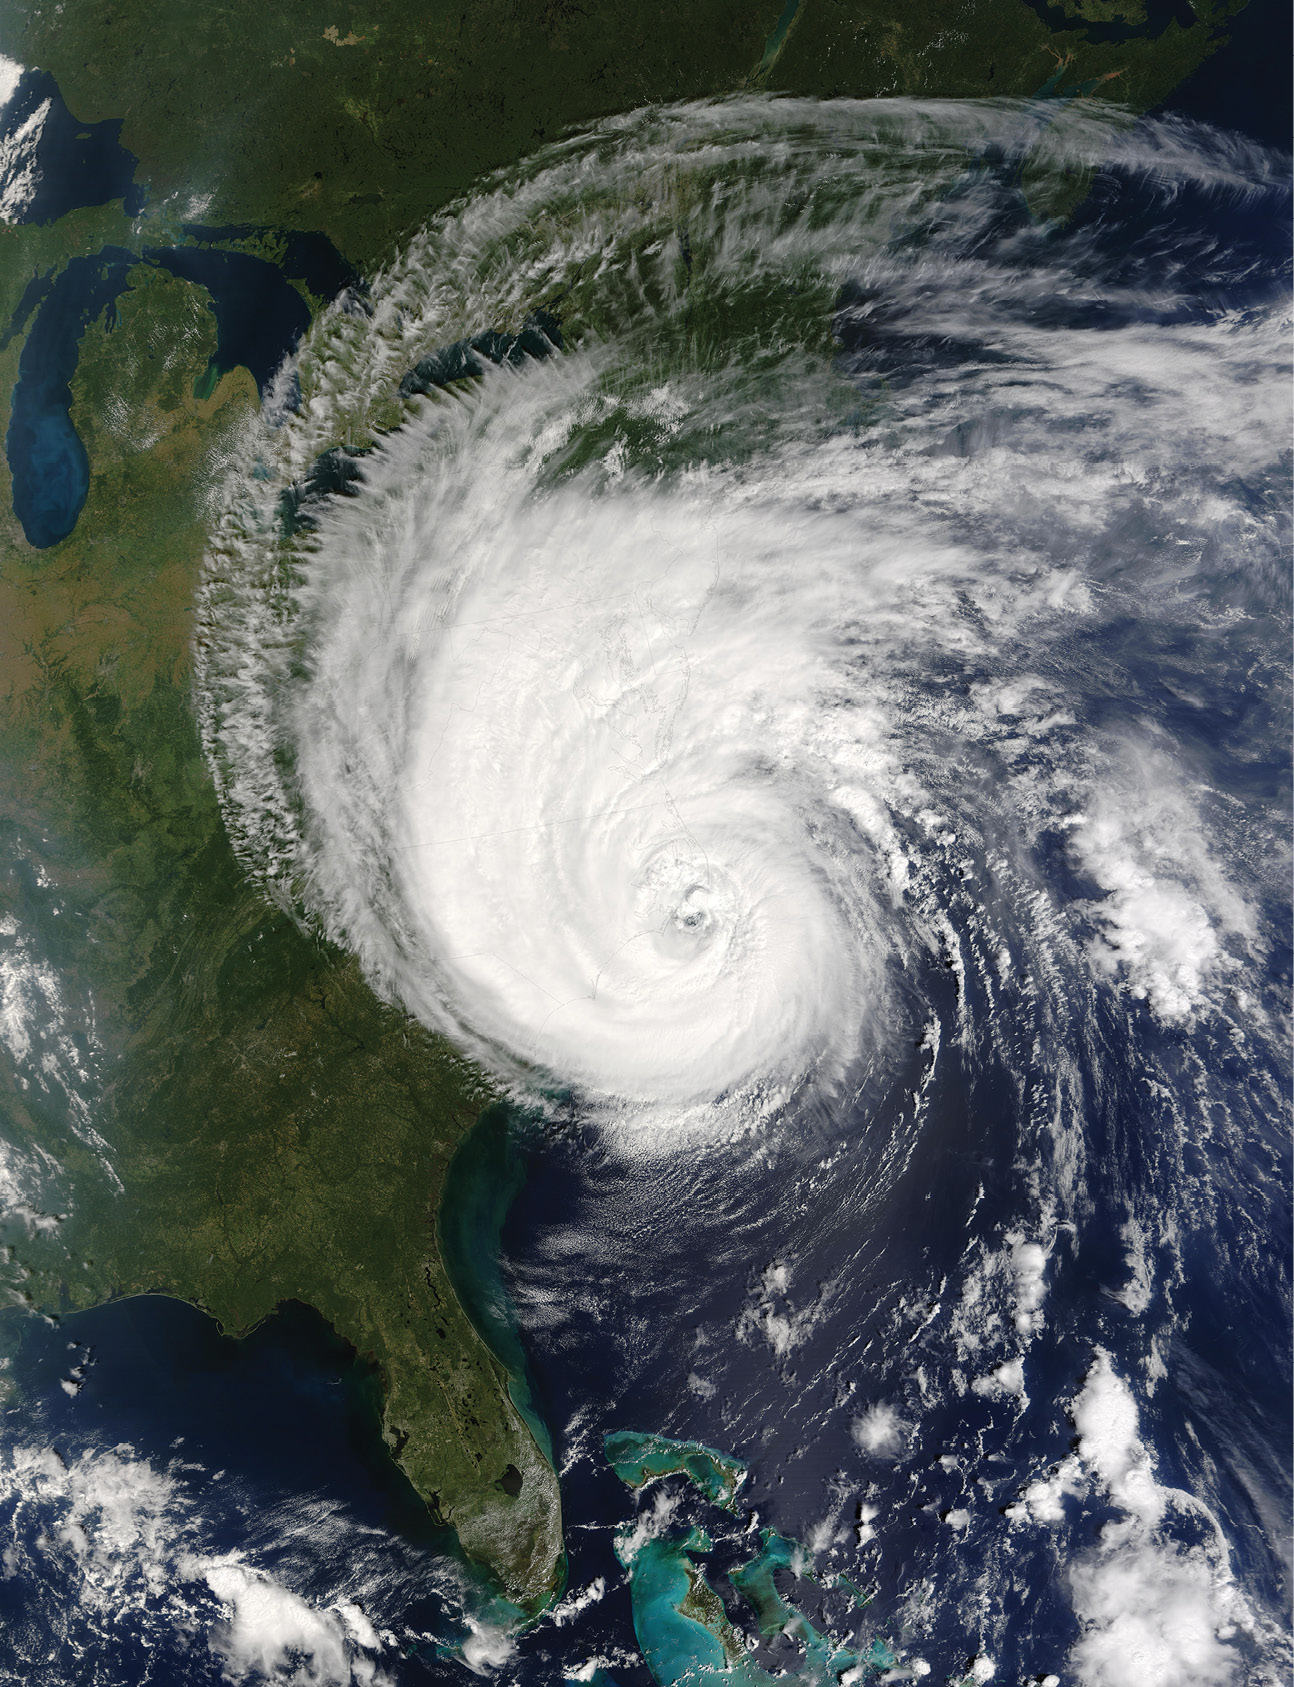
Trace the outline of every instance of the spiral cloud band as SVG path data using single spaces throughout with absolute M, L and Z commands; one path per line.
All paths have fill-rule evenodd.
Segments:
M 1013 105 L 811 104 L 754 99 L 633 116 L 552 149 L 440 217 L 371 289 L 323 317 L 281 385 L 279 407 L 230 467 L 203 597 L 199 679 L 205 740 L 235 845 L 271 891 L 359 954 L 377 983 L 508 1078 L 669 1107 L 839 1083 L 874 1067 L 919 1006 L 921 966 L 963 966 L 968 938 L 951 916 L 973 879 L 984 970 L 1078 964 L 1173 1021 L 1207 1010 L 1254 944 L 1251 903 L 1212 847 L 1208 803 L 1181 778 L 1153 709 L 1112 724 L 1099 699 L 1145 690 L 1113 646 L 1096 662 L 1091 639 L 1127 621 L 1226 628 L 1202 602 L 1204 561 L 1243 536 L 1259 576 L 1275 555 L 1234 486 L 1276 460 L 1284 406 L 1277 384 L 1252 377 L 1282 358 L 1278 316 L 1185 310 L 1168 280 L 1151 299 L 1101 258 L 1099 200 L 1073 220 L 1066 185 L 1102 166 L 1163 207 L 1183 193 L 1262 190 L 1264 158 L 1159 127 Z M 1040 865 L 1061 852 L 1068 896 Z

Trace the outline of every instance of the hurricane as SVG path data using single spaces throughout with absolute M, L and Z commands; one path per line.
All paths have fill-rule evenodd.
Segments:
M 1062 1562 L 1077 1681 L 1273 1681 L 1280 1567 L 1257 1538 L 1281 1511 L 1280 1479 L 1249 1451 L 1196 1453 L 1158 1388 L 1192 1315 L 1214 1330 L 1246 1317 L 1273 1353 L 1288 1297 L 1287 1258 L 1272 1255 L 1287 1181 L 1289 296 L 1286 259 L 1267 236 L 1289 213 L 1284 165 L 1256 145 L 1169 117 L 1134 120 L 1093 102 L 813 102 L 752 95 L 622 116 L 549 146 L 428 221 L 389 269 L 321 315 L 254 424 L 213 474 L 211 542 L 197 618 L 200 730 L 235 850 L 269 897 L 358 958 L 377 989 L 481 1063 L 509 1095 L 599 1120 L 678 1172 L 652 1223 L 764 1236 L 766 1195 L 739 1213 L 692 1157 L 741 1136 L 744 1170 L 788 1154 L 797 1215 L 817 1211 L 839 1244 L 812 1312 L 767 1244 L 735 1331 L 786 1363 L 844 1296 L 841 1260 L 953 1157 L 973 1200 L 950 1264 L 894 1265 L 868 1405 L 833 1382 L 874 1495 L 849 1539 L 870 1552 L 913 1446 L 923 1414 L 987 1412 L 999 1428 L 945 1447 L 943 1470 L 980 1469 L 994 1446 L 1015 1480 L 956 1610 L 1000 1649 L 1030 1621 L 985 1588 L 1010 1586 L 1025 1535 L 1098 1507 L 1109 1527 L 1043 1559 Z M 1049 1466 L 1018 1439 L 1050 1314 L 1058 1321 L 1046 1387 L 1072 1438 Z M 641 1191 L 598 1222 L 631 1238 Z M 968 1554 L 969 1500 L 940 1512 Z
M 1277 383 L 1252 380 L 1284 347 L 1277 312 L 1213 313 L 1173 291 L 1199 253 L 1138 253 L 1160 276 L 1107 273 L 1090 219 L 1058 234 L 1043 214 L 1057 181 L 1111 154 L 1164 199 L 1230 182 L 1261 193 L 1262 159 L 1194 154 L 1180 129 L 1116 135 L 1094 117 L 1043 122 L 1025 109 L 743 101 L 621 120 L 543 156 L 433 225 L 364 303 L 335 311 L 293 372 L 302 393 L 230 503 L 208 578 L 203 720 L 235 838 L 265 879 L 307 908 L 419 1016 L 503 1069 L 634 1101 L 684 1103 L 837 1081 L 882 1057 L 918 954 L 963 948 L 950 923 L 954 886 L 982 880 L 982 957 L 1006 976 L 1038 948 L 1082 977 L 1112 976 L 1175 1021 L 1229 992 L 1257 933 L 1243 881 L 1206 842 L 1209 800 L 1167 743 L 1162 704 L 1102 723 L 1101 699 L 1145 684 L 1092 657 L 1093 633 L 1118 621 L 1223 640 L 1229 615 L 1201 603 L 1210 554 L 1253 520 L 1228 482 L 1274 457 L 1285 411 Z M 1091 894 L 1059 896 L 1039 864 L 1048 844 Z M 1010 225 L 1006 201 L 1027 159 L 1040 207 Z M 1275 589 L 1276 557 L 1259 547 L 1246 561 L 1255 590 Z M 345 494 L 323 495 L 319 467 L 328 451 Z M 279 537 L 295 489 L 294 533 Z

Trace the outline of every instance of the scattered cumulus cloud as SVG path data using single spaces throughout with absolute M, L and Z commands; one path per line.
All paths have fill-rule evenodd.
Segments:
M 1083 1631 L 1069 1658 L 1078 1687 L 1225 1687 L 1240 1680 L 1241 1659 L 1232 1642 L 1239 1630 L 1253 1628 L 1253 1618 L 1233 1578 L 1228 1545 L 1215 1517 L 1192 1495 L 1159 1483 L 1152 1456 L 1142 1440 L 1136 1399 L 1106 1353 L 1099 1350 L 1069 1411 L 1078 1438 L 1075 1453 L 1026 1487 L 1006 1514 L 1011 1521 L 1056 1526 L 1065 1520 L 1069 1505 L 1099 1494 L 1116 1512 L 1102 1528 L 1096 1545 L 1070 1566 L 1068 1577 L 1073 1607 Z
M 380 1644 L 378 1636 L 360 1609 L 348 1601 L 321 1611 L 264 1572 L 233 1555 L 221 1558 L 192 1558 L 181 1561 L 181 1574 L 203 1580 L 220 1602 L 225 1616 L 211 1628 L 207 1644 L 223 1665 L 226 1680 L 237 1683 L 266 1679 L 298 1687 L 377 1687 L 388 1679 L 363 1652 Z
M 789 1293 L 793 1269 L 787 1261 L 777 1261 L 767 1267 L 762 1273 L 751 1305 L 744 1310 L 736 1324 L 737 1338 L 747 1342 L 757 1334 L 763 1337 L 779 1361 L 785 1360 L 804 1341 L 823 1318 L 826 1308 L 826 1292 L 822 1292 L 809 1304 L 797 1308 Z
M 505 1665 L 515 1653 L 515 1642 L 510 1632 L 501 1626 L 468 1618 L 469 1632 L 460 1649 L 463 1662 L 475 1673 L 483 1675 L 492 1673 Z
M 1086 906 L 1097 932 L 1089 949 L 1094 963 L 1167 1022 L 1185 1021 L 1209 1001 L 1219 979 L 1236 969 L 1232 947 L 1253 941 L 1254 914 L 1210 853 L 1206 819 L 1166 754 L 1129 744 L 1071 830 L 1071 846 L 1080 866 L 1102 887 L 1103 898 Z
M 1071 1653 L 1071 1665 L 1083 1687 L 1226 1687 L 1240 1678 L 1240 1661 L 1234 1648 L 1226 1643 L 1236 1630 L 1231 1611 L 1235 1596 L 1229 1577 L 1198 1552 L 1188 1552 L 1135 1537 L 1096 1553 L 1070 1571 L 1070 1582 L 1075 1610 L 1086 1631 Z
M 88 996 L 79 1001 L 70 1000 L 65 981 L 41 953 L 35 940 L 12 915 L 0 915 L 0 1044 L 9 1052 L 20 1090 L 57 1101 L 71 1129 L 94 1153 L 119 1192 L 122 1186 L 110 1161 L 110 1148 L 93 1124 L 93 1105 L 98 1091 L 98 1070 L 101 1054 L 93 1005 Z
M 548 1612 L 548 1620 L 557 1626 L 564 1626 L 588 1608 L 602 1600 L 606 1592 L 605 1577 L 595 1577 L 583 1590 L 570 1592 Z
M 1016 1308 L 1014 1321 L 1017 1332 L 1023 1335 L 1033 1333 L 1041 1321 L 1039 1315 L 1046 1293 L 1045 1274 L 1047 1255 L 1041 1244 L 1018 1235 L 1007 1237 L 1012 1249 L 1010 1259 L 1014 1287 Z
M 910 1428 L 894 1406 L 885 1402 L 876 1402 L 855 1419 L 852 1426 L 853 1438 L 861 1450 L 874 1457 L 891 1458 L 899 1456 L 907 1442 Z
M 174 1462 L 163 1469 L 124 1443 L 110 1449 L 90 1448 L 67 1460 L 48 1447 L 16 1445 L 0 1455 L 0 1529 L 7 1541 L 0 1559 L 0 1575 L 48 1603 L 34 1634 L 66 1634 L 81 1648 L 132 1625 L 145 1637 L 155 1636 L 157 1627 L 201 1637 L 230 1684 L 277 1682 L 283 1687 L 382 1687 L 390 1680 L 379 1663 L 385 1640 L 355 1597 L 342 1593 L 325 1604 L 313 1602 L 242 1551 L 213 1554 L 204 1548 L 204 1526 L 184 1476 L 197 1468 Z
M 1014 1397 L 1024 1399 L 1025 1393 L 1023 1361 L 1017 1357 L 1004 1362 L 987 1375 L 976 1378 L 971 1385 L 974 1392 L 992 1398 Z

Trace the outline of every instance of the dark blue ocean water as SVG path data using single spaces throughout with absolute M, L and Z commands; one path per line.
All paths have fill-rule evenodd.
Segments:
M 775 1139 L 678 1151 L 664 1167 L 607 1142 L 573 1110 L 564 1127 L 491 1117 L 459 1169 L 479 1195 L 442 1219 L 444 1243 L 464 1304 L 507 1364 L 526 1362 L 528 1397 L 550 1431 L 563 1488 L 572 1594 L 603 1588 L 576 1617 L 522 1637 L 509 1680 L 546 1685 L 600 1658 L 621 1687 L 648 1683 L 613 1537 L 635 1505 L 600 1453 L 605 1431 L 629 1428 L 700 1440 L 750 1462 L 744 1510 L 725 1518 L 676 1484 L 662 1488 L 714 1535 L 709 1578 L 741 1621 L 723 1572 L 750 1555 L 749 1515 L 803 1541 L 827 1527 L 823 1549 L 874 1597 L 865 1613 L 847 1613 L 811 1583 L 795 1589 L 806 1610 L 857 1635 L 905 1640 L 925 1611 L 920 1644 L 945 1679 L 968 1667 L 986 1627 L 998 1635 L 998 1681 L 1060 1673 L 1078 1632 L 1066 1577 L 1120 1512 L 1096 1494 L 1052 1530 L 1010 1533 L 949 1522 L 964 1510 L 989 1520 L 1017 1502 L 1024 1479 L 1065 1465 L 1077 1433 L 1068 1411 L 1101 1348 L 1119 1376 L 1139 1378 L 1140 1432 L 1161 1483 L 1206 1503 L 1231 1546 L 1233 1573 L 1258 1608 L 1285 1612 L 1290 1440 L 1290 1178 L 1284 1036 L 1242 1051 L 1224 1025 L 1166 1028 L 1111 989 L 1066 1040 L 1084 1097 L 1085 1200 L 1049 1253 L 1046 1327 L 1029 1348 L 1028 1399 L 995 1397 L 958 1383 L 955 1333 L 977 1271 L 1003 1254 L 1051 1151 L 1034 1139 L 1055 1048 L 1041 1048 L 1025 1011 L 994 1055 L 957 1044 L 958 995 L 948 965 L 938 957 L 903 983 L 915 1033 L 889 1089 L 854 1109 L 810 1110 L 781 1121 Z M 199 1313 L 153 1298 L 28 1327 L 15 1364 L 23 1420 L 68 1460 L 124 1443 L 173 1477 L 196 1515 L 194 1552 L 244 1551 L 319 1602 L 355 1592 L 357 1546 L 390 1569 L 363 1582 L 366 1615 L 395 1637 L 381 1658 L 392 1681 L 463 1678 L 437 1646 L 463 1634 L 459 1605 L 433 1572 L 444 1548 L 376 1440 L 371 1376 L 308 1313 L 289 1311 L 240 1345 L 223 1340 Z M 1287 660 L 1287 588 L 1269 577 L 1271 555 L 1220 560 L 1210 587 L 1235 613 L 1221 634 L 1117 622 L 1067 653 L 1084 725 L 1115 725 L 1132 713 L 1163 725 L 1193 778 L 1233 809 L 1288 808 L 1287 701 L 1270 680 Z M 1097 234 L 1116 206 L 1128 310 L 1155 322 L 1155 275 L 1171 263 L 1194 276 L 1186 312 L 1246 311 L 1288 284 L 1288 205 L 1182 193 L 1166 214 L 1122 178 L 1101 176 L 1073 226 Z M 179 1682 L 218 1680 L 211 1652 L 177 1630 L 159 1593 L 156 1625 L 123 1626 L 103 1679 Z M 877 318 L 843 350 L 860 374 L 896 380 L 979 348 L 914 343 L 898 319 Z M 1279 1018 L 1289 1001 L 1288 887 L 1267 884 L 1259 916 L 1269 936 L 1259 988 Z M 1174 1214 L 1174 1248 L 1159 1240 L 1144 1305 L 1127 1294 L 1130 1213 Z M 868 1453 L 855 1426 L 889 1405 L 901 1419 L 902 1457 Z M 0 1584 L 16 1627 L 48 1621 L 41 1590 L 20 1577 Z M 1070 898 L 1088 893 L 1057 838 L 1035 865 Z M 1222 58 L 1185 96 L 1196 113 L 1228 109 Z M 1048 301 L 1070 327 L 1099 337 L 1111 318 L 1070 297 Z M 969 942 L 978 910 L 968 892 L 948 885 L 950 919 Z M 923 1094 L 920 1138 L 895 1161 L 899 1117 Z M 1184 1136 L 1173 1099 L 1197 1093 L 1204 1072 L 1214 1087 Z M 53 1679 L 77 1679 L 75 1613 Z M 1256 518 L 1271 509 L 1271 487 L 1241 488 Z M 1001 1013 L 972 974 L 973 1018 Z M 932 1071 L 925 1017 L 939 1023 L 943 1053 Z M 1129 531 L 1126 551 L 1161 538 Z M 194 1594 L 195 1633 L 211 1614 Z
M 448 1535 L 432 1525 L 425 1507 L 389 1457 L 377 1429 L 378 1375 L 312 1309 L 290 1301 L 242 1341 L 222 1335 L 213 1320 L 186 1303 L 162 1296 L 136 1297 L 50 1322 L 39 1320 L 24 1325 L 20 1366 L 28 1386 L 45 1402 L 43 1422 L 55 1446 L 74 1444 L 101 1414 L 126 1412 L 138 1451 L 164 1460 L 181 1443 L 213 1469 L 235 1468 L 257 1494 L 344 1493 L 357 1521 L 399 1530 L 412 1541 L 446 1550 Z M 75 1367 L 82 1387 L 70 1396 L 60 1385 Z M 249 1404 L 255 1400 L 255 1434 L 249 1438 Z
M 1189 30 L 1198 20 L 1187 0 L 1146 0 L 1144 21 L 1131 24 L 1122 19 L 1093 22 L 1086 20 L 1051 0 L 1027 0 L 1031 7 L 1051 30 L 1062 33 L 1079 33 L 1084 40 L 1096 43 L 1158 38 L 1172 23 Z
M 425 1679 L 418 1636 L 462 1634 L 453 1586 L 440 1571 L 456 1561 L 453 1535 L 436 1525 L 384 1449 L 377 1421 L 378 1377 L 312 1310 L 290 1302 L 245 1340 L 223 1337 L 211 1319 L 181 1302 L 155 1296 L 136 1298 L 59 1320 L 8 1321 L 24 1403 L 8 1410 L 6 1440 L 53 1450 L 59 1494 L 87 1497 L 86 1515 L 110 1542 L 155 1565 L 155 1580 L 107 1571 L 114 1595 L 109 1613 L 85 1610 L 66 1621 L 77 1597 L 53 1563 L 39 1580 L 12 1573 L 0 1577 L 0 1623 L 11 1640 L 6 1668 L 24 1658 L 50 1681 L 214 1683 L 223 1679 L 221 1658 L 184 1640 L 184 1619 L 210 1627 L 220 1610 L 186 1556 L 253 1555 L 261 1570 L 334 1598 L 338 1545 L 359 1565 L 366 1549 L 381 1560 L 381 1577 L 401 1626 L 412 1679 Z M 43 1519 L 28 1490 L 27 1505 L 6 1503 L 7 1540 L 40 1555 Z M 130 1481 L 141 1469 L 162 1473 L 163 1491 L 155 1508 Z
M 1208 58 L 1173 94 L 1162 109 L 1248 136 L 1267 146 L 1289 152 L 1294 124 L 1288 68 L 1294 53 L 1294 15 L 1282 0 L 1251 0 L 1225 26 L 1226 45 Z

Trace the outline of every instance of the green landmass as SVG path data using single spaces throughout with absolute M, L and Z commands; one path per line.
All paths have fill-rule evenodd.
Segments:
M 124 116 L 122 143 L 139 157 L 153 216 L 324 230 L 352 261 L 366 268 L 388 256 L 394 243 L 482 174 L 536 149 L 572 125 L 651 102 L 704 97 L 754 86 L 827 96 L 1029 96 L 1063 64 L 1065 89 L 1099 88 L 1140 111 L 1159 101 L 1215 47 L 1235 0 L 1193 0 L 1197 23 L 1117 42 L 1089 41 L 1086 24 L 1116 17 L 1135 24 L 1140 6 L 1103 0 L 1069 0 L 1073 29 L 1053 30 L 1025 0 L 782 0 L 544 0 L 482 0 L 470 10 L 439 0 L 415 7 L 393 1 L 339 7 L 327 0 L 302 0 L 290 7 L 191 7 L 160 0 L 69 0 L 65 7 L 10 8 L 0 19 L 0 52 L 52 71 L 69 106 L 82 122 Z
M 5 1070 L 10 1136 L 53 1154 L 71 1177 L 71 1210 L 55 1231 L 17 1238 L 8 1271 L 28 1305 L 65 1310 L 144 1291 L 176 1295 L 206 1309 L 232 1334 L 246 1333 L 286 1299 L 307 1302 L 382 1370 L 386 1440 L 415 1487 L 511 1596 L 535 1604 L 560 1583 L 562 1556 L 557 1481 L 509 1398 L 506 1375 L 466 1319 L 445 1275 L 434 1228 L 449 1161 L 490 1093 L 479 1072 L 369 990 L 353 960 L 310 939 L 245 886 L 228 846 L 197 743 L 189 693 L 191 601 L 202 544 L 201 487 L 223 436 L 257 401 L 245 370 L 228 374 L 205 402 L 193 394 L 215 341 L 202 290 L 142 267 L 119 305 L 117 324 L 88 330 L 75 382 L 73 416 L 95 464 L 87 510 L 71 539 L 43 554 L 24 547 L 3 488 L 4 567 L 0 585 L 0 775 L 8 855 L 33 867 L 58 898 L 37 934 L 69 993 L 93 996 L 102 1086 L 93 1124 L 114 1175 L 66 1108 Z M 23 897 L 11 879 L 9 904 L 28 924 L 51 898 Z
M 204 546 L 204 499 L 229 439 L 258 401 L 246 370 L 207 377 L 216 332 L 203 290 L 141 265 L 115 311 L 87 328 L 73 388 L 73 420 L 90 453 L 90 498 L 70 538 L 33 552 L 13 516 L 7 466 L 0 460 L 0 814 L 10 866 L 0 901 L 57 971 L 65 997 L 93 1001 L 93 1049 L 84 1048 L 85 1115 L 52 1082 L 0 1073 L 12 1140 L 59 1176 L 58 1209 L 12 1221 L 0 1267 L 15 1301 L 51 1312 L 144 1292 L 171 1293 L 208 1310 L 230 1333 L 246 1332 L 287 1299 L 309 1303 L 382 1371 L 386 1440 L 419 1493 L 508 1592 L 532 1610 L 560 1585 L 562 1562 L 557 1480 L 509 1393 L 509 1374 L 464 1313 L 444 1268 L 436 1225 L 449 1164 L 491 1094 L 481 1074 L 370 991 L 353 963 L 266 907 L 245 887 L 224 834 L 194 728 L 190 694 L 192 607 Z M 184 238 L 183 223 L 251 225 L 236 244 L 275 261 L 281 230 L 319 230 L 366 273 L 390 258 L 401 239 L 488 169 L 507 164 L 572 126 L 634 105 L 762 88 L 820 95 L 1109 96 L 1139 111 L 1159 101 L 1222 40 L 1231 0 L 1194 0 L 1195 25 L 1093 43 L 1087 24 L 1142 24 L 1140 0 L 1062 0 L 1073 28 L 1053 30 L 1025 0 L 690 0 L 484 1 L 469 13 L 446 4 L 201 8 L 160 0 L 72 1 L 0 12 L 0 52 L 51 72 L 81 122 L 120 117 L 148 202 L 134 220 L 117 204 L 72 211 L 50 226 L 0 225 L 0 427 L 4 430 L 27 322 L 5 333 L 28 284 L 109 243 L 132 250 Z M 643 1436 L 620 1459 L 644 1481 L 675 1468 L 730 1506 L 743 1468 L 707 1449 Z M 701 1626 L 718 1620 L 693 1574 L 681 1602 Z
M 694 1442 L 675 1440 L 663 1436 L 629 1431 L 614 1431 L 604 1437 L 605 1454 L 617 1476 L 630 1488 L 637 1489 L 666 1475 L 681 1474 L 687 1477 L 711 1503 L 728 1510 L 735 1510 L 737 1495 L 748 1474 L 748 1467 L 741 1461 Z

